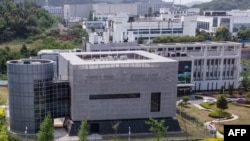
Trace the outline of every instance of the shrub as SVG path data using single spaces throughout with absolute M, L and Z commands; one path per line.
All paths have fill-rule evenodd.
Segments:
M 210 109 L 213 104 L 214 106 L 214 103 L 206 102 L 204 102 L 200 104 L 203 108 Z
M 227 112 L 223 111 L 218 111 L 216 110 L 209 113 L 209 115 L 210 117 L 215 118 L 222 118 L 231 117 L 231 114 Z

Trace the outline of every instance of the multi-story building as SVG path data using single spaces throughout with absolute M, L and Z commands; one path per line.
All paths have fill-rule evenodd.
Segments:
M 137 40 L 141 38 L 146 41 L 151 41 L 154 37 L 163 36 L 182 36 L 186 35 L 191 36 L 195 36 L 196 26 L 197 25 L 196 20 L 196 16 L 185 16 L 173 19 L 160 19 L 160 17 L 140 17 L 132 16 L 126 13 L 116 13 L 118 14 L 114 15 L 105 21 L 102 27 L 105 28 L 101 34 L 102 38 L 107 38 L 112 37 L 112 42 L 128 42 L 128 40 L 133 41 Z M 90 25 L 94 23 L 90 21 L 85 21 L 84 24 L 83 28 L 90 30 L 87 25 Z M 97 21 L 95 22 L 99 23 L 102 21 Z M 108 36 L 109 37 L 104 37 L 104 36 Z
M 104 44 L 87 44 L 86 51 L 113 51 L 142 50 L 147 51 L 171 58 L 179 61 L 178 82 L 179 94 L 186 92 L 186 90 L 192 89 L 196 91 L 206 90 L 218 90 L 222 88 L 228 89 L 229 85 L 233 85 L 237 89 L 239 85 L 240 61 L 241 57 L 241 44 L 233 42 L 199 42 L 195 43 L 180 43 L 158 44 L 143 45 L 125 46 L 118 46 L 113 45 L 111 46 L 107 46 Z
M 132 133 L 144 133 L 149 132 L 148 127 L 144 122 L 150 117 L 157 119 L 165 119 L 168 127 L 168 131 L 181 131 L 178 122 L 175 118 L 176 106 L 176 98 L 177 72 L 178 62 L 174 60 L 146 52 L 142 51 L 122 51 L 118 52 L 78 52 L 58 53 L 56 58 L 58 59 L 58 73 L 60 80 L 54 78 L 54 72 L 53 61 L 41 59 L 37 60 L 32 59 L 16 60 L 8 61 L 9 102 L 10 106 L 10 130 L 16 132 L 22 133 L 27 126 L 30 134 L 34 134 L 39 130 L 40 124 L 49 111 L 53 118 L 63 117 L 67 118 L 64 123 L 70 135 L 75 135 L 79 129 L 80 123 L 84 119 L 88 120 L 89 128 L 89 133 L 109 134 L 113 133 L 112 125 L 119 121 L 120 125 L 117 133 L 127 133 L 129 126 Z
M 249 10 L 243 11 L 237 10 L 233 10 L 231 11 L 204 11 L 204 12 L 203 16 L 198 16 L 197 19 L 197 28 L 201 30 L 203 30 L 209 33 L 213 34 L 215 33 L 217 28 L 222 25 L 228 27 L 229 31 L 233 34 L 231 35 L 237 35 L 237 33 L 240 29 L 249 28 L 250 26 L 250 14 Z
M 133 3 L 106 3 L 86 4 L 65 4 L 64 7 L 64 15 L 65 19 L 68 17 L 77 17 L 88 18 L 90 12 L 93 11 L 97 14 L 108 14 L 113 13 L 111 14 L 120 13 L 128 13 L 132 15 L 142 15 L 149 14 L 149 12 L 154 13 L 159 13 L 161 7 L 162 8 L 169 8 L 173 6 L 174 4 L 171 2 L 166 2 L 159 0 L 155 0 L 153 1 L 149 1 Z
M 59 6 L 55 7 L 56 6 L 44 6 L 42 7 L 50 13 L 50 14 L 55 15 L 63 16 L 63 8 Z

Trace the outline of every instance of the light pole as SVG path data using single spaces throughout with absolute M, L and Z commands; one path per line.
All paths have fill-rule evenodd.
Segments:
M 131 135 L 130 127 L 128 127 L 129 131 L 128 133 L 129 135 L 129 141 L 130 141 L 130 133 Z
M 25 130 L 25 140 L 27 141 L 27 135 L 28 127 L 26 125 Z

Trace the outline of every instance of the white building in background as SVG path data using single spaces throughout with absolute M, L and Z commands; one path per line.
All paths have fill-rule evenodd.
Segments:
M 95 11 L 96 14 L 107 14 L 114 13 L 112 14 L 124 12 L 122 13 L 128 13 L 132 15 L 144 15 L 149 13 L 150 10 L 153 13 L 151 14 L 158 13 L 159 13 L 161 7 L 162 8 L 169 8 L 173 6 L 173 2 L 166 2 L 159 0 L 155 0 L 153 1 L 149 1 L 134 3 L 110 3 L 112 4 L 107 3 L 87 4 L 65 4 L 63 7 L 64 12 L 64 16 L 65 20 L 67 17 L 77 17 L 88 18 L 89 14 L 91 11 Z
M 65 4 L 63 7 L 63 12 L 64 12 L 63 14 L 65 19 L 69 19 L 71 17 L 75 17 L 88 18 L 88 17 L 90 13 L 93 9 L 92 8 L 92 4 Z
M 241 58 L 241 44 L 233 42 L 197 42 L 195 43 L 177 43 L 161 44 L 139 45 L 124 45 L 116 44 L 112 45 L 106 44 L 87 44 L 86 51 L 94 52 L 107 51 L 121 51 L 138 50 L 142 50 L 150 52 L 170 58 L 179 61 L 178 80 L 178 94 L 186 94 L 192 90 L 198 91 L 219 90 L 223 87 L 228 90 L 229 85 L 233 85 L 234 88 L 238 88 L 241 68 L 240 62 Z
M 113 36 L 113 42 L 122 42 L 127 39 L 127 37 L 133 33 L 135 40 L 139 38 L 143 38 L 144 40 L 151 41 L 154 37 L 163 36 L 181 36 L 185 35 L 194 36 L 195 34 L 196 21 L 196 17 L 194 16 L 186 16 L 179 18 L 164 20 L 162 20 L 158 17 L 147 17 L 141 18 L 130 16 L 127 14 L 122 13 L 124 14 L 117 14 L 115 17 L 111 18 L 111 22 L 110 26 L 111 32 L 111 36 Z
M 239 10 L 234 10 L 230 11 L 205 11 L 203 15 L 204 16 L 198 16 L 197 19 L 197 28 L 201 30 L 203 30 L 209 33 L 213 34 L 215 33 L 217 28 L 222 25 L 228 27 L 230 32 L 233 34 L 231 35 L 236 35 L 237 33 L 240 29 L 249 28 L 250 26 L 250 10 L 241 11 Z
M 110 4 L 104 3 L 100 3 L 98 4 L 93 4 L 93 11 L 98 14 L 103 14 L 118 13 L 122 12 L 127 13 L 134 15 L 137 15 L 138 14 L 137 9 L 137 4 L 133 3 L 126 3 Z
M 160 8 L 160 19 L 163 20 L 165 19 L 166 20 L 177 18 L 181 18 L 183 16 L 198 16 L 200 13 L 200 9 L 198 8 L 196 8 L 182 9 L 178 7 L 173 7 L 169 8 Z

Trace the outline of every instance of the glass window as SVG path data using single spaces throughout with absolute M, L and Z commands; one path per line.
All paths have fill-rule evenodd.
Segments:
M 160 111 L 160 107 L 161 93 L 159 92 L 155 92 L 157 93 L 151 93 L 151 112 L 159 112 Z
M 140 98 L 140 93 L 132 93 L 130 94 L 104 94 L 94 95 L 90 95 L 89 98 L 90 100 L 105 99 L 115 99 L 130 98 Z

